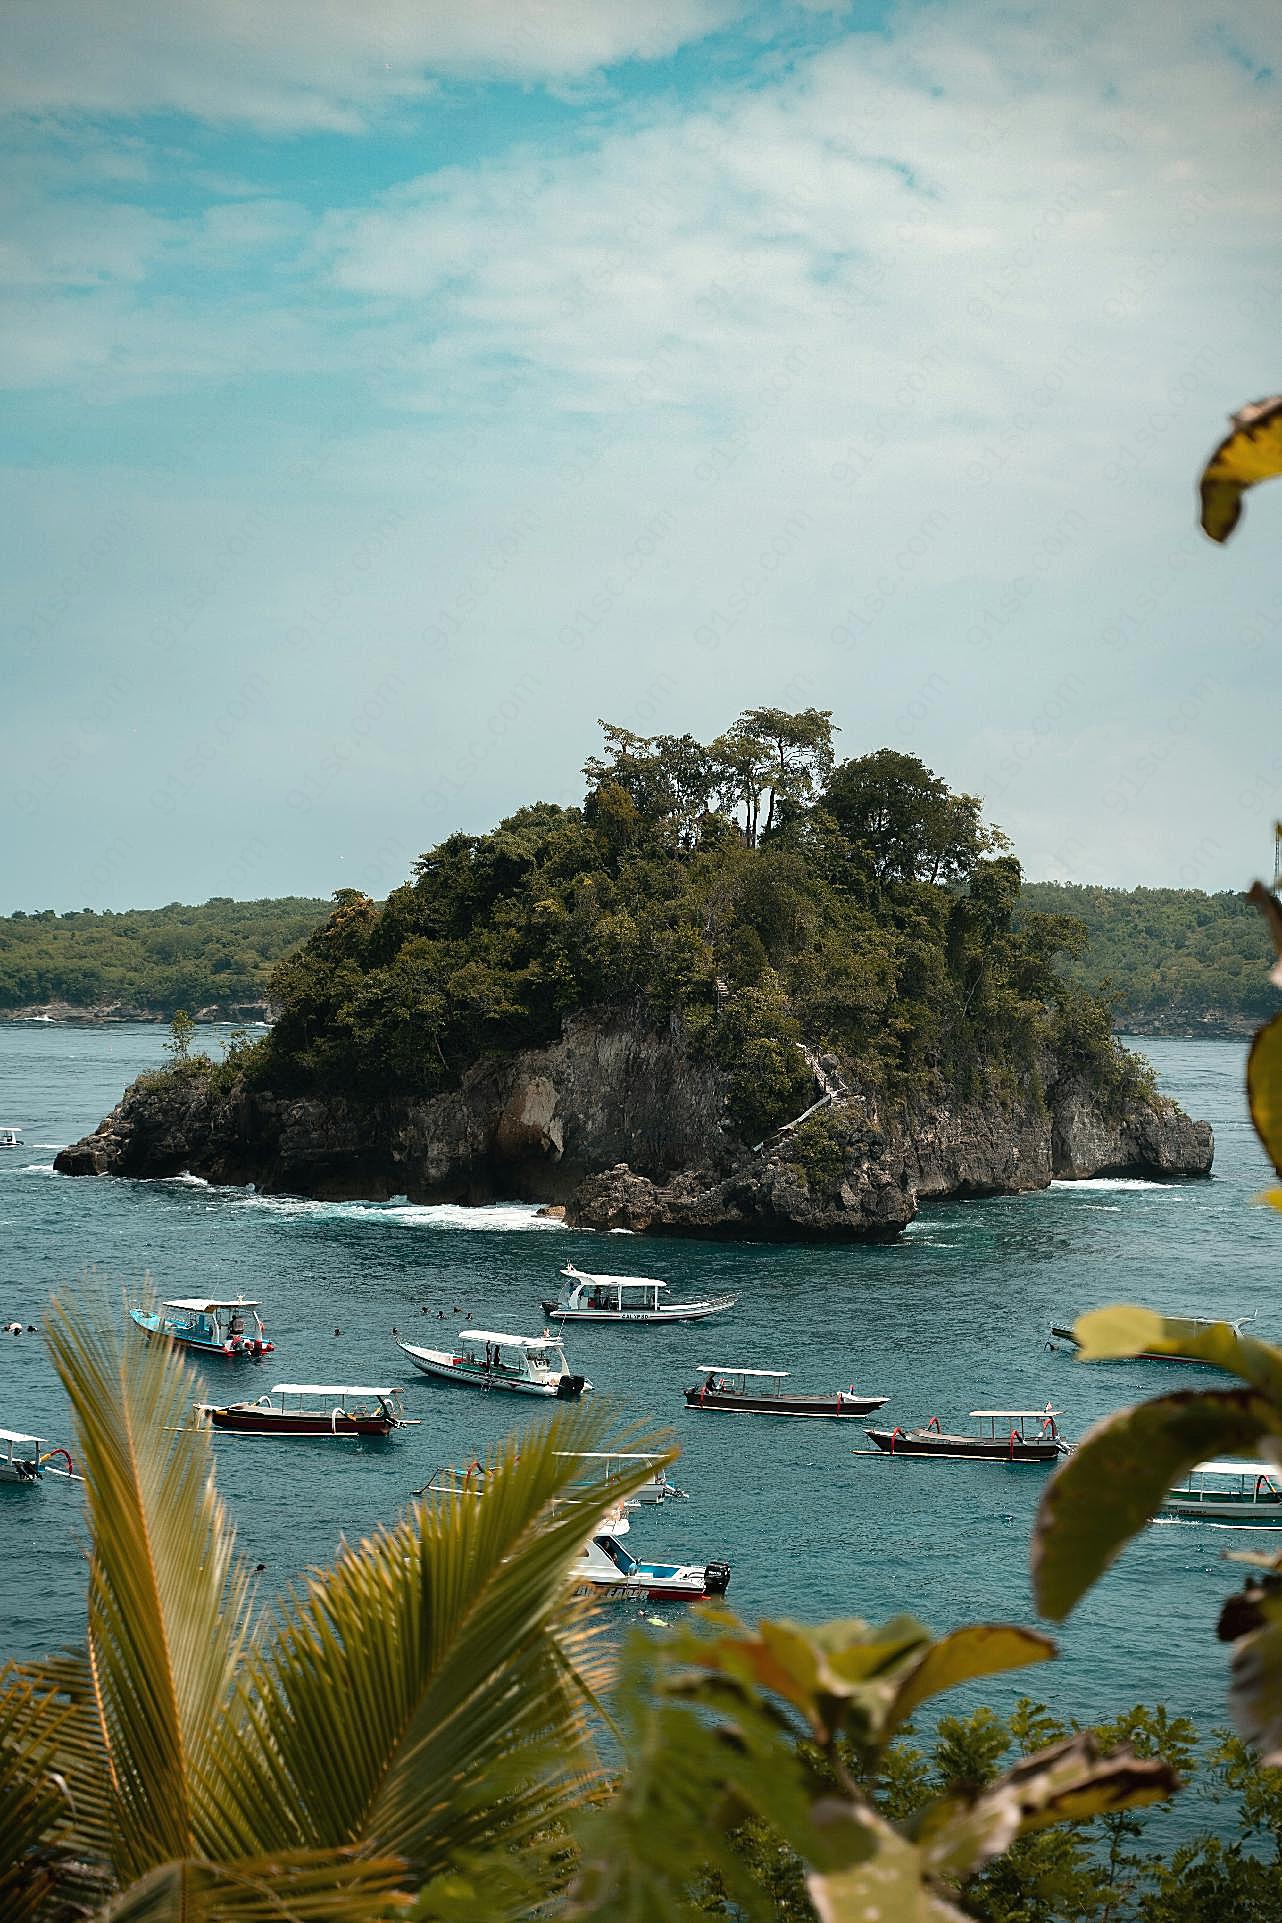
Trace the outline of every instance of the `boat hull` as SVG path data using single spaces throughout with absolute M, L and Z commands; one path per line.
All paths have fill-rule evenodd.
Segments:
M 416 1368 L 431 1378 L 489 1392 L 500 1391 L 560 1400 L 577 1400 L 590 1385 L 580 1376 L 566 1375 L 547 1382 L 540 1382 L 456 1362 L 446 1354 L 416 1351 L 402 1344 L 403 1351 Z
M 803 1394 L 758 1396 L 729 1394 L 725 1392 L 691 1388 L 684 1391 L 687 1408 L 696 1410 L 821 1419 L 855 1419 L 864 1417 L 885 1405 L 888 1397 L 859 1397 L 843 1391 L 831 1395 Z
M 660 1309 L 618 1310 L 603 1308 L 584 1308 L 563 1306 L 554 1301 L 543 1301 L 541 1305 L 545 1316 L 551 1322 L 667 1323 L 688 1322 L 706 1318 L 734 1305 L 735 1298 L 729 1297 L 711 1301 L 669 1305 Z
M 144 1334 L 197 1354 L 220 1359 L 243 1359 L 258 1360 L 274 1350 L 274 1344 L 253 1339 L 228 1339 L 218 1342 L 201 1339 L 182 1332 L 175 1325 L 168 1323 L 162 1318 L 131 1309 L 130 1316 L 135 1324 Z
M 924 1431 L 905 1432 L 869 1429 L 865 1432 L 881 1452 L 897 1457 L 947 1460 L 992 1461 L 1004 1463 L 1049 1464 L 1056 1462 L 1065 1451 L 1057 1439 L 1038 1440 L 963 1436 Z
M 1224 1496 L 1202 1498 L 1186 1494 L 1169 1496 L 1162 1502 L 1160 1514 L 1181 1520 L 1208 1521 L 1254 1527 L 1282 1527 L 1282 1497 L 1267 1498 L 1257 1501 L 1242 1500 Z
M 384 1414 L 358 1416 L 341 1412 L 284 1412 L 252 1407 L 242 1408 L 232 1407 L 207 1409 L 211 1425 L 218 1429 L 253 1435 L 347 1437 L 386 1437 L 399 1424 Z

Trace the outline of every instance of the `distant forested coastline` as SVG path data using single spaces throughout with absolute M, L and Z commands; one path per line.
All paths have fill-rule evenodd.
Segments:
M 118 912 L 83 910 L 59 915 L 49 910 L 0 918 L 0 1016 L 47 1013 L 69 1019 L 168 1019 L 180 1008 L 203 1019 L 247 1019 L 266 1011 L 267 985 L 273 967 L 323 920 L 331 906 L 325 900 L 290 898 L 245 902 L 219 897 L 196 907 L 173 903 L 161 908 Z
M 1153 888 L 1119 889 L 1087 885 L 1025 881 L 1017 913 L 1069 915 L 1086 925 L 1090 941 L 1079 955 L 1060 957 L 1064 974 L 1111 1003 L 1115 1030 L 1128 1034 L 1245 1036 L 1278 1010 L 1278 994 L 1267 976 L 1274 957 L 1268 930 L 1257 910 L 1239 893 Z
M 49 1012 L 65 1017 L 168 1020 L 179 1007 L 205 1019 L 243 1019 L 266 1011 L 271 970 L 325 921 L 333 905 L 322 899 L 293 897 L 246 902 L 219 897 L 196 907 L 175 903 L 162 908 L 57 914 L 49 910 L 0 918 L 0 1019 Z M 1089 931 L 1089 945 L 1076 957 L 1061 955 L 1058 965 L 1071 980 L 1111 1001 L 1116 1030 L 1136 1034 L 1245 1036 L 1277 1008 L 1277 994 L 1268 981 L 1270 939 L 1258 913 L 1237 893 L 1141 888 L 1129 890 L 1052 882 L 1023 882 L 1017 912 L 1073 916 Z

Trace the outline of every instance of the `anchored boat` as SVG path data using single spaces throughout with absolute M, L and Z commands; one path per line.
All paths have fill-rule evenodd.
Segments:
M 386 1437 L 395 1429 L 418 1424 L 404 1414 L 401 1389 L 394 1387 L 300 1384 L 281 1383 L 256 1400 L 223 1405 L 200 1404 L 196 1407 L 216 1429 L 266 1436 Z
M 42 1450 L 42 1437 L 0 1429 L 0 1482 L 33 1486 L 48 1474 L 77 1482 L 84 1479 L 75 1473 L 71 1456 L 65 1448 Z M 53 1466 L 60 1457 L 66 1463 L 63 1469 Z
M 626 1505 L 658 1505 L 669 1500 L 688 1500 L 688 1494 L 668 1479 L 665 1464 L 642 1452 L 606 1451 L 557 1451 L 557 1455 L 567 1459 L 572 1457 L 585 1465 L 582 1478 L 567 1486 L 566 1497 L 572 1500 L 583 1494 L 595 1495 L 611 1485 L 637 1463 L 647 1464 L 652 1472 L 648 1480 L 626 1497 Z
M 464 1330 L 459 1333 L 456 1349 L 451 1352 L 422 1348 L 397 1338 L 397 1344 L 418 1370 L 436 1379 L 487 1390 L 498 1390 L 574 1401 L 593 1386 L 582 1376 L 571 1374 L 560 1339 L 547 1335 L 530 1337 L 480 1330 Z
M 932 1417 L 925 1427 L 907 1431 L 898 1427 L 891 1430 L 871 1429 L 865 1431 L 879 1450 L 889 1455 L 942 1459 L 983 1460 L 1022 1463 L 1049 1463 L 1068 1453 L 1068 1445 L 1058 1433 L 1057 1420 L 1059 1412 L 1049 1406 L 1037 1411 L 981 1410 L 970 1412 L 969 1420 L 978 1424 L 975 1434 L 954 1434 L 942 1431 L 937 1417 Z M 1030 1435 L 1025 1425 L 1038 1425 Z
M 728 1295 L 671 1303 L 664 1298 L 669 1286 L 665 1281 L 649 1278 L 586 1273 L 569 1264 L 560 1273 L 568 1279 L 557 1300 L 542 1302 L 543 1312 L 551 1321 L 674 1322 L 701 1319 L 731 1307 L 737 1298 Z
M 801 1393 L 785 1389 L 789 1371 L 699 1365 L 696 1372 L 702 1376 L 702 1382 L 684 1391 L 687 1408 L 780 1416 L 840 1419 L 862 1417 L 882 1407 L 889 1397 L 858 1395 L 853 1386 L 825 1393 Z
M 0 1150 L 21 1148 L 23 1144 L 21 1128 L 10 1126 L 0 1126 Z
M 239 1297 L 232 1299 L 180 1299 L 163 1304 L 165 1313 L 146 1312 L 135 1307 L 129 1310 L 132 1321 L 145 1333 L 210 1356 L 260 1358 L 273 1351 L 274 1345 L 267 1341 L 258 1303 Z
M 1161 1514 L 1172 1517 L 1243 1526 L 1282 1526 L 1282 1480 L 1275 1468 L 1258 1460 L 1222 1459 L 1200 1463 L 1162 1499 Z
M 1153 1351 L 1139 1351 L 1135 1355 L 1108 1359 L 1127 1362 L 1139 1360 L 1184 1366 L 1216 1369 L 1219 1365 L 1198 1356 L 1164 1353 Z M 1228 1318 L 1199 1317 L 1176 1317 L 1166 1319 L 1193 1335 L 1203 1332 Z M 1052 1325 L 1051 1336 L 1077 1349 L 1082 1346 L 1071 1328 Z M 1243 1335 L 1246 1323 L 1257 1319 L 1253 1314 L 1227 1323 L 1235 1335 Z
M 603 1599 L 620 1600 L 636 1595 L 649 1600 L 697 1601 L 726 1594 L 731 1570 L 725 1561 L 711 1561 L 703 1566 L 642 1561 L 630 1554 L 620 1539 L 631 1527 L 620 1509 L 603 1519 L 602 1528 L 587 1541 L 569 1572 L 576 1588 L 594 1593 Z

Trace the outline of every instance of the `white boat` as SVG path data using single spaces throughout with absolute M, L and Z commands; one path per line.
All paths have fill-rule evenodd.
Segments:
M 498 1390 L 574 1401 L 593 1386 L 580 1375 L 571 1374 L 560 1339 L 546 1333 L 538 1338 L 498 1332 L 468 1329 L 459 1332 L 456 1350 L 449 1352 L 420 1347 L 396 1338 L 398 1346 L 417 1368 L 431 1377 L 489 1391 Z
M 667 1282 L 652 1278 L 586 1273 L 569 1264 L 560 1272 L 568 1280 L 555 1301 L 543 1301 L 544 1314 L 552 1321 L 671 1322 L 699 1320 L 733 1306 L 736 1298 L 729 1295 L 678 1302 L 666 1301 Z
M 637 1597 L 649 1600 L 696 1601 L 724 1595 L 730 1582 L 730 1568 L 724 1561 L 711 1561 L 704 1566 L 642 1561 L 630 1554 L 620 1539 L 630 1528 L 626 1517 L 619 1509 L 603 1519 L 602 1528 L 586 1542 L 568 1574 L 575 1587 L 609 1601 Z
M 1161 1514 L 1173 1517 L 1252 1527 L 1282 1527 L 1282 1478 L 1274 1467 L 1258 1460 L 1222 1459 L 1207 1461 L 1196 1466 L 1181 1483 L 1172 1488 L 1162 1500 Z
M 0 1482 L 33 1486 L 48 1474 L 76 1481 L 84 1480 L 75 1473 L 71 1457 L 65 1449 L 59 1448 L 46 1451 L 42 1449 L 43 1438 L 0 1428 Z M 58 1457 L 64 1458 L 65 1468 L 52 1466 Z
M 23 1145 L 21 1128 L 6 1126 L 0 1126 L 0 1150 L 11 1149 L 20 1149 Z
M 626 1505 L 658 1505 L 670 1500 L 688 1500 L 688 1494 L 669 1480 L 665 1464 L 642 1452 L 604 1451 L 558 1452 L 557 1455 L 568 1458 L 572 1456 L 585 1465 L 583 1477 L 567 1487 L 567 1496 L 573 1500 L 578 1494 L 598 1493 L 603 1487 L 607 1489 L 635 1464 L 644 1463 L 651 1467 L 651 1477 L 626 1498 Z

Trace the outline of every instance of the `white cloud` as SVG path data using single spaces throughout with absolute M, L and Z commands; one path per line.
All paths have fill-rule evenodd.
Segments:
M 360 131 L 372 117 L 428 96 L 439 78 L 491 77 L 523 81 L 572 81 L 629 58 L 657 59 L 720 25 L 736 11 L 731 0 L 463 0 L 381 0 L 372 8 L 328 0 L 174 0 L 164 8 L 143 0 L 10 0 L 5 11 L 6 59 L 0 101 L 21 113 L 129 114 L 174 111 L 214 122 L 244 122 L 272 131 Z

